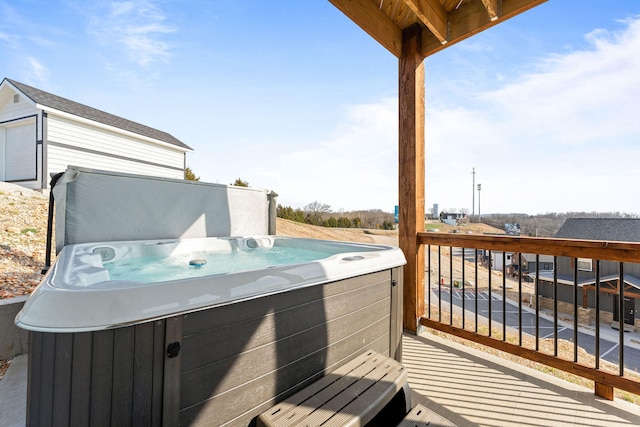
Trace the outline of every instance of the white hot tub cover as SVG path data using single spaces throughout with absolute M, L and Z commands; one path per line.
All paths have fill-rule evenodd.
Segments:
M 277 194 L 270 191 L 240 187 L 95 170 L 70 166 L 53 188 L 56 210 L 56 253 L 60 252 L 65 245 L 92 242 L 184 238 L 219 237 L 242 235 L 258 235 L 275 234 L 275 211 Z

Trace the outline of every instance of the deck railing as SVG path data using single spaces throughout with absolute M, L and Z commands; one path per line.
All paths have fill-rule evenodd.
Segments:
M 424 326 L 442 331 L 595 381 L 595 394 L 612 400 L 615 388 L 640 395 L 640 349 L 625 346 L 625 328 L 630 329 L 622 312 L 626 299 L 640 298 L 640 294 L 631 276 L 625 279 L 625 269 L 640 263 L 640 244 L 563 239 L 422 232 L 418 234 L 418 244 L 425 245 L 425 312 L 419 322 Z M 553 270 L 542 273 L 539 260 L 542 255 L 553 256 Z M 617 318 L 612 318 L 611 310 L 603 310 L 602 295 L 610 295 L 608 302 L 620 309 Z M 558 263 L 570 264 L 572 272 L 569 279 L 558 275 Z M 586 262 L 592 269 L 593 281 L 585 280 L 578 266 Z M 613 263 L 618 273 L 602 276 L 601 267 L 606 262 L 608 269 Z M 533 271 L 522 272 L 523 256 L 534 263 Z

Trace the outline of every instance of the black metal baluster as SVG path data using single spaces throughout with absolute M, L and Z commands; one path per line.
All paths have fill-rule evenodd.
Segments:
M 599 369 L 600 353 L 600 260 L 596 260 L 596 280 L 595 285 L 596 289 L 595 300 L 595 311 L 596 309 L 595 318 L 595 369 Z
M 503 296 L 502 301 L 502 317 L 503 315 L 502 324 L 502 336 L 503 336 L 502 340 L 506 342 L 506 251 L 502 251 L 502 273 L 503 277 L 502 284 L 502 292 Z
M 450 310 L 449 321 L 449 325 L 453 325 L 453 249 L 450 245 L 449 249 L 450 251 L 449 262 L 449 277 L 450 275 L 449 283 L 449 301 L 450 305 L 449 310 Z
M 553 260 L 554 264 L 553 285 L 553 308 L 554 328 L 553 332 L 554 338 L 554 357 L 558 357 L 558 269 L 554 267 L 557 266 L 557 256 L 554 256 Z
M 519 346 L 522 346 L 522 254 L 518 252 L 518 338 Z
M 478 249 L 476 248 L 474 249 L 475 253 L 474 258 L 475 263 L 474 278 L 474 287 L 475 289 L 474 293 L 475 315 L 474 313 L 475 319 L 475 333 L 478 333 Z
M 620 261 L 619 266 L 619 332 L 619 374 L 621 377 L 624 376 L 624 314 L 624 263 Z
M 427 287 L 428 294 L 427 292 L 428 308 L 427 307 L 428 314 L 428 318 L 431 319 L 431 288 L 432 284 L 431 282 L 432 278 L 431 271 L 431 245 L 427 245 L 427 268 L 428 270 L 427 275 L 428 289 Z
M 574 362 L 578 362 L 578 300 L 578 261 L 579 260 L 575 259 L 574 272 L 574 283 L 573 296 L 574 304 L 573 308 L 574 320 L 573 336 L 574 346 Z
M 492 252 L 490 249 L 488 252 L 488 297 L 489 295 L 488 302 L 488 321 L 489 329 L 488 336 L 491 337 L 492 335 L 492 276 L 491 272 L 492 256 Z
M 466 306 L 465 302 L 466 298 L 465 289 L 465 254 L 466 248 L 462 248 L 462 256 L 461 260 L 462 266 L 462 300 L 462 329 L 465 329 L 465 310 Z
M 536 267 L 535 272 L 536 270 L 535 277 L 536 275 L 535 284 L 535 299 L 536 297 L 535 305 L 536 309 L 535 310 L 535 350 L 539 352 L 539 331 L 540 323 L 539 319 L 540 313 L 540 309 L 539 304 L 540 300 L 538 296 L 539 294 L 539 254 L 536 254 Z
M 438 321 L 442 323 L 442 287 L 443 279 L 441 267 L 441 246 L 438 246 Z

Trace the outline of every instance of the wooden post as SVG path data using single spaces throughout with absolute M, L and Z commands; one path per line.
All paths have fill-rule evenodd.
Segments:
M 404 269 L 403 316 L 403 329 L 414 333 L 418 332 L 419 317 L 424 314 L 424 248 L 417 242 L 417 231 L 424 231 L 424 199 L 425 181 L 424 128 L 425 112 L 424 59 L 421 54 L 421 26 L 415 25 L 403 31 L 402 38 L 402 53 L 399 63 L 399 245 L 408 261 Z
M 611 401 L 615 400 L 614 399 L 614 387 L 609 385 L 603 384 L 596 381 L 595 384 L 595 389 L 594 391 L 595 395 Z

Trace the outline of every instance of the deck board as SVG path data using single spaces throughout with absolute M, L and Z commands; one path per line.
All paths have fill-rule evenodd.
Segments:
M 620 427 L 640 424 L 640 407 L 618 399 L 612 402 L 603 400 L 595 396 L 592 390 L 491 355 L 428 333 L 416 336 L 408 334 L 403 335 L 403 364 L 408 370 L 409 383 L 412 390 L 412 402 L 422 404 L 460 427 L 482 426 L 497 427 L 520 425 L 562 427 L 571 425 Z

